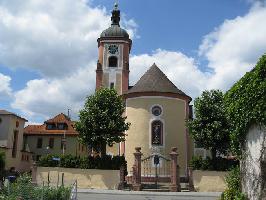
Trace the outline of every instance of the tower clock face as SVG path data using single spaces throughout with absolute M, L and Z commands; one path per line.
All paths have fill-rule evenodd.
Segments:
M 108 50 L 110 54 L 117 54 L 118 52 L 118 45 L 112 44 L 111 43 L 108 47 Z

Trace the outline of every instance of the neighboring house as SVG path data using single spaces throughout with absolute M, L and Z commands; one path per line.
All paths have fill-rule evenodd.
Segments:
M 16 170 L 21 171 L 30 171 L 30 169 L 32 162 L 32 154 L 23 144 L 23 131 L 25 123 L 27 120 L 13 113 L 9 112 L 5 110 L 0 110 L 0 151 L 4 151 L 5 152 L 6 160 L 6 169 L 10 169 L 11 167 L 15 167 Z
M 34 160 L 38 160 L 42 155 L 51 154 L 60 154 L 83 155 L 88 155 L 87 148 L 78 141 L 78 134 L 74 128 L 74 123 L 69 117 L 62 113 L 53 118 L 46 121 L 41 125 L 28 125 L 24 130 L 24 137 L 25 143 L 34 154 L 33 156 Z

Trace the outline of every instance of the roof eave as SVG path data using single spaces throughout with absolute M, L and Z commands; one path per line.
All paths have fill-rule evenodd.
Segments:
M 185 94 L 182 94 L 170 92 L 166 92 L 152 91 L 146 91 L 136 92 L 132 92 L 128 91 L 128 92 L 123 94 L 123 97 L 124 99 L 137 97 L 146 96 L 162 96 L 167 97 L 178 98 L 186 100 L 190 103 L 192 100 L 193 99 L 189 96 Z

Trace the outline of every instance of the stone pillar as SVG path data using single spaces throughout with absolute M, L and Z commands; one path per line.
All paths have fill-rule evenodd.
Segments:
M 179 166 L 177 162 L 178 152 L 177 154 L 177 149 L 176 147 L 172 147 L 172 150 L 170 154 L 171 160 L 171 166 L 172 170 L 171 181 L 170 191 L 175 192 L 179 192 L 181 191 L 180 180 L 179 170 Z
M 195 191 L 193 179 L 193 169 L 194 168 L 190 167 L 188 169 L 188 177 L 189 187 L 189 191 Z
M 136 172 L 132 174 L 134 175 L 132 176 L 136 176 L 132 178 L 135 180 L 133 184 L 133 190 L 136 191 L 140 191 L 141 189 L 141 159 L 142 153 L 140 152 L 141 148 L 142 147 L 137 147 L 135 148 L 136 152 L 134 153 L 135 161 L 134 165 L 135 171 Z
M 34 162 L 31 168 L 32 182 L 32 183 L 37 185 L 37 164 Z
M 126 169 L 124 165 L 123 164 L 120 168 L 120 182 L 118 188 L 119 190 L 123 190 L 125 187 L 125 182 L 126 184 L 125 179 L 125 171 Z

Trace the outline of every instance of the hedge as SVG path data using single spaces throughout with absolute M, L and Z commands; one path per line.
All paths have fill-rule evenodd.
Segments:
M 91 157 L 93 156 L 84 157 L 69 155 L 54 155 L 48 154 L 50 155 L 42 156 L 40 159 L 37 163 L 38 166 L 45 167 L 57 167 L 72 168 L 93 169 L 104 169 L 115 170 L 119 170 L 122 165 L 126 165 L 126 161 L 124 156 L 113 156 L 107 155 L 100 157 L 101 156 Z M 54 158 L 59 158 L 60 160 L 61 161 L 54 160 Z
M 216 158 L 215 161 L 214 161 L 209 157 L 208 157 L 205 159 L 204 159 L 200 156 L 194 156 L 190 162 L 190 166 L 194 169 L 192 170 L 208 170 L 223 171 L 227 171 L 234 167 L 239 166 L 239 161 L 235 159 L 230 159 L 219 157 Z M 212 163 L 215 162 L 215 166 L 214 163 Z

